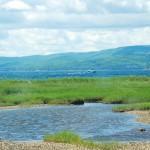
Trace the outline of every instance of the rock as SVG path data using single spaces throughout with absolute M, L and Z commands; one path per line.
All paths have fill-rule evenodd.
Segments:
M 143 128 L 142 128 L 138 130 L 141 132 L 145 132 L 147 130 Z
M 71 104 L 76 105 L 84 105 L 84 101 L 82 100 L 77 100 L 72 102 L 71 103 Z

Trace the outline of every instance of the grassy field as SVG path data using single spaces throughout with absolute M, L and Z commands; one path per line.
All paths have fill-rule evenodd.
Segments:
M 99 143 L 95 143 L 89 140 L 84 140 L 80 138 L 81 137 L 71 132 L 67 131 L 62 131 L 62 132 L 54 134 L 55 135 L 47 135 L 44 137 L 44 141 L 47 142 L 63 143 L 71 144 L 84 147 L 89 149 L 100 150 L 115 150 L 119 148 L 119 145 L 115 143 L 108 143 L 110 144 L 104 143 L 106 144 L 101 143 L 97 144 Z
M 132 109 L 137 108 L 138 110 L 141 106 L 143 108 L 150 109 L 150 77 L 121 77 L 119 78 L 69 78 L 59 79 L 37 80 L 0 80 L 0 106 L 28 105 L 41 104 L 69 104 L 77 100 L 82 100 L 86 102 L 97 102 L 110 103 L 133 104 L 131 105 L 126 105 L 118 108 L 121 110 L 128 108 Z

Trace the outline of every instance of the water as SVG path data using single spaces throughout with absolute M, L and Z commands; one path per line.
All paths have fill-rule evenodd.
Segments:
M 111 70 L 96 70 L 92 71 L 84 70 L 68 70 L 50 71 L 0 71 L 0 79 L 45 79 L 50 78 L 71 77 L 105 77 L 122 76 L 136 75 L 139 76 L 150 76 L 150 70 L 138 69 L 130 70 L 113 70 L 109 69 Z
M 59 131 L 66 130 L 70 130 L 78 134 L 83 138 L 88 139 L 100 140 L 104 140 L 135 141 L 150 140 L 150 126 L 142 124 L 135 122 L 135 116 L 123 113 L 115 113 L 111 111 L 113 105 L 99 104 L 86 104 L 82 106 L 47 106 L 41 107 L 29 108 L 6 110 L 0 110 L 0 138 L 3 140 L 16 140 L 21 141 L 26 140 L 24 141 L 35 140 L 42 140 L 43 136 L 48 133 L 55 133 Z M 146 128 L 146 132 L 140 133 L 139 128 Z

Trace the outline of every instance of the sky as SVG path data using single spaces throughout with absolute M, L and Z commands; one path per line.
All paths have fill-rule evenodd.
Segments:
M 17 56 L 40 55 L 44 55 L 56 53 L 73 52 L 80 52 L 95 51 L 112 48 L 119 47 L 134 45 L 150 45 L 150 0 L 0 0 L 0 56 L 11 56 L 9 57 Z

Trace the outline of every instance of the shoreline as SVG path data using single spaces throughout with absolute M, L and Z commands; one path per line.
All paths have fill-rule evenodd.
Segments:
M 66 104 L 36 104 L 34 105 L 23 105 L 9 106 L 0 106 L 0 110 L 10 110 L 19 109 L 24 108 L 22 109 L 27 108 L 38 108 L 42 107 L 55 106 L 65 106 L 63 105 L 69 106 Z
M 132 111 L 128 111 L 124 113 L 132 114 L 137 116 L 136 119 L 137 122 L 143 123 L 150 124 L 150 110 L 140 111 L 142 110 L 137 111 L 139 110 L 136 110 Z
M 9 141 L 11 142 L 7 141 L 0 141 L 0 150 L 89 150 L 89 149 L 82 147 L 77 146 L 69 144 L 61 143 L 57 143 L 51 142 L 49 143 L 41 141 L 37 142 L 15 142 Z
M 88 148 L 83 146 L 79 146 L 71 144 L 64 143 L 46 142 L 16 142 L 4 141 L 0 141 L 0 150 L 101 150 L 101 148 Z M 114 146 L 113 148 L 111 147 L 105 149 L 107 150 L 149 150 L 150 148 L 150 142 L 130 142 L 128 143 L 118 143 L 115 148 Z M 104 146 L 102 150 L 105 150 Z
M 39 104 L 27 105 L 23 105 L 9 106 L 0 106 L 0 110 L 8 110 L 19 109 L 24 108 L 22 109 L 27 108 L 39 108 L 43 107 L 56 106 L 84 106 L 86 104 L 102 104 L 113 105 L 111 104 L 110 104 L 99 102 L 100 103 L 96 102 L 86 102 L 83 104 L 66 104 L 68 103 L 64 104 L 66 103 L 62 104 L 61 103 L 59 104 L 54 104 L 56 103 L 52 104 Z

